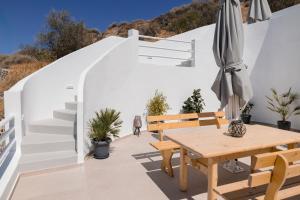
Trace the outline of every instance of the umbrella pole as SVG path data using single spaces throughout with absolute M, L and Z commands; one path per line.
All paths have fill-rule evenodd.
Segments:
M 225 109 L 226 118 L 231 122 L 239 119 L 240 111 L 240 104 L 239 97 L 236 95 L 232 95 L 234 96 L 230 97 L 228 104 Z M 223 168 L 232 173 L 237 173 L 245 171 L 240 165 L 239 167 L 238 160 L 236 159 L 234 160 L 230 160 L 225 162 L 223 166 Z

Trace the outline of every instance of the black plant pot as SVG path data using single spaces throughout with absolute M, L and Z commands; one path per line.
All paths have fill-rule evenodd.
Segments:
M 241 116 L 241 120 L 245 123 L 243 124 L 250 124 L 251 120 L 251 115 L 246 114 L 242 114 Z
M 279 129 L 288 130 L 290 130 L 291 126 L 291 122 L 289 121 L 277 121 L 277 125 Z
M 109 157 L 109 149 L 111 141 L 111 139 L 108 139 L 104 141 L 93 141 L 94 149 L 94 158 L 99 159 L 105 159 Z

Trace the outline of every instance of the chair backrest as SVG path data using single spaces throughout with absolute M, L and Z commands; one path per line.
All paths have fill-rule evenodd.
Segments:
M 300 194 L 299 185 L 296 190 L 294 187 L 288 189 L 288 191 L 280 192 L 280 190 L 287 179 L 293 177 L 300 176 L 300 164 L 294 164 L 293 162 L 300 160 L 300 147 L 295 149 L 288 150 L 282 151 L 262 154 L 254 156 L 253 164 L 252 169 L 257 170 L 270 167 L 274 167 L 273 170 L 266 170 L 251 174 L 249 178 L 249 187 L 255 187 L 263 185 L 268 184 L 267 190 L 265 196 L 265 200 L 275 200 L 289 197 L 294 196 Z
M 162 131 L 168 129 L 184 128 L 189 127 L 205 126 L 212 125 L 216 125 L 219 129 L 223 124 L 227 124 L 228 122 L 225 118 L 224 120 L 225 113 L 223 112 L 206 112 L 204 113 L 197 113 L 183 114 L 169 115 L 151 116 L 147 116 L 147 125 L 148 123 L 147 130 L 150 131 Z M 204 119 L 199 119 L 201 118 L 206 118 Z

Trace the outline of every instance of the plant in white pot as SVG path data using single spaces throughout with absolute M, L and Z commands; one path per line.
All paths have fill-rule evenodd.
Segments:
M 300 105 L 295 105 L 297 100 L 299 99 L 299 95 L 297 93 L 293 93 L 291 87 L 288 92 L 282 94 L 278 94 L 276 90 L 272 88 L 271 90 L 272 92 L 272 97 L 267 96 L 268 102 L 268 109 L 279 114 L 281 116 L 281 120 L 276 122 L 279 129 L 289 130 L 291 127 L 291 122 L 287 120 L 292 116 L 295 115 L 300 115 Z
M 100 110 L 100 112 L 95 112 L 96 116 L 92 119 L 89 122 L 90 131 L 89 134 L 91 141 L 94 146 L 94 157 L 97 159 L 104 159 L 108 157 L 109 157 L 109 147 L 112 140 L 111 136 L 112 137 L 118 137 L 122 123 L 120 119 L 120 113 L 113 109 L 107 108 L 103 110 Z

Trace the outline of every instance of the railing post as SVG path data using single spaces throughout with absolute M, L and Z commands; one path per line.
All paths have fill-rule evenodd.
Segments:
M 137 37 L 138 40 L 139 35 L 139 31 L 134 29 L 130 29 L 129 31 L 128 29 L 128 37 Z
M 139 47 L 138 49 L 139 39 L 139 31 L 134 29 L 130 29 L 129 31 L 128 29 L 128 39 L 132 40 L 132 45 L 131 50 L 135 55 L 135 63 L 137 66 L 138 61 Z
M 194 38 L 191 42 L 191 66 L 195 66 L 196 65 L 195 60 L 195 40 Z

